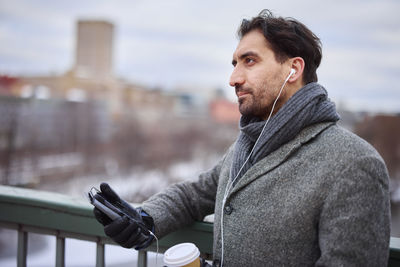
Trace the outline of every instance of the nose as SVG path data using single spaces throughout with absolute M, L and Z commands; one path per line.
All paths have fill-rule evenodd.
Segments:
M 239 85 L 242 85 L 244 82 L 245 81 L 243 72 L 242 72 L 238 66 L 236 66 L 233 70 L 231 75 L 230 78 L 229 82 L 230 86 L 235 87 Z

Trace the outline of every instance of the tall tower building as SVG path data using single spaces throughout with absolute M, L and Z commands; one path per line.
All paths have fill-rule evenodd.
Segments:
M 80 20 L 77 25 L 77 43 L 76 50 L 75 73 L 78 77 L 89 78 L 100 78 L 98 79 L 112 77 L 112 53 L 113 35 L 114 25 L 106 21 Z

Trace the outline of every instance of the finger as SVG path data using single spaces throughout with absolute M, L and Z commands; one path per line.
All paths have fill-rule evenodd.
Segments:
M 110 218 L 98 209 L 96 208 L 94 208 L 93 211 L 95 217 L 97 221 L 98 221 L 104 226 L 105 226 L 111 223 L 113 221 Z
M 138 240 L 136 244 L 141 245 L 147 241 L 150 237 L 150 236 L 147 231 L 145 232 L 143 232 L 143 229 L 140 229 L 140 234 L 137 240 Z
M 140 221 L 141 221 L 142 217 L 141 216 L 135 208 L 134 208 L 127 202 L 122 199 L 121 199 L 120 203 L 121 203 L 123 208 L 122 208 L 125 213 L 129 215 L 129 216 L 135 220 Z
M 124 216 L 125 217 L 121 217 L 113 221 L 109 224 L 104 227 L 104 231 L 106 234 L 108 236 L 112 238 L 113 238 L 119 234 L 124 231 L 124 229 L 128 227 L 129 223 L 129 222 L 128 218 Z
M 135 245 L 135 248 L 143 246 L 144 243 L 150 238 L 149 235 L 146 235 L 142 233 L 140 233 L 138 237 L 134 238 L 136 239 L 131 238 L 127 241 L 126 242 L 127 247 L 134 247 Z
M 118 243 L 122 245 L 120 246 L 127 247 L 131 247 L 138 242 L 138 238 L 141 232 L 140 231 L 136 223 L 132 223 L 121 232 L 115 236 L 114 236 L 113 240 Z M 127 241 L 129 241 L 129 239 L 131 244 L 127 244 Z
M 100 189 L 102 193 L 106 198 L 108 200 L 112 202 L 116 201 L 120 201 L 120 197 L 118 195 L 109 185 L 110 184 L 105 183 L 101 183 L 100 185 Z

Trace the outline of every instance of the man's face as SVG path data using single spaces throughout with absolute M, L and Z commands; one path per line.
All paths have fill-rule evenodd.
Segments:
M 238 98 L 239 106 L 239 110 L 242 115 L 251 115 L 266 119 L 270 112 L 274 101 L 278 95 L 280 89 L 290 71 L 290 67 L 276 61 L 274 53 L 270 48 L 265 38 L 261 32 L 255 30 L 246 34 L 240 41 L 234 53 L 232 62 L 234 69 L 230 78 L 230 85 L 234 87 Z M 285 93 L 284 89 L 274 111 L 278 110 L 286 100 Z

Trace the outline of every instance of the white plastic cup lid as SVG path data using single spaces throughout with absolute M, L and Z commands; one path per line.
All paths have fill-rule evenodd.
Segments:
M 164 254 L 164 263 L 169 267 L 178 267 L 183 266 L 192 262 L 197 258 L 200 256 L 200 252 L 196 245 L 192 243 L 183 243 L 170 247 Z

